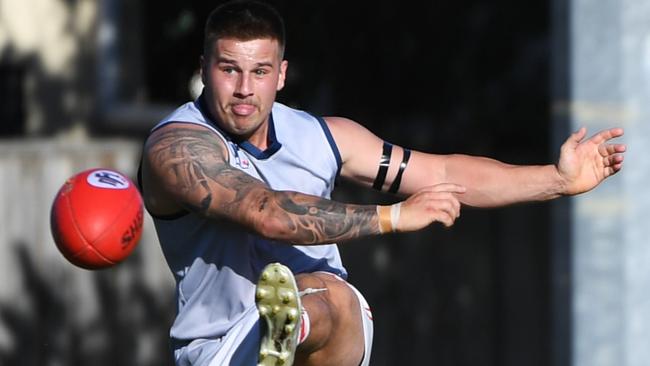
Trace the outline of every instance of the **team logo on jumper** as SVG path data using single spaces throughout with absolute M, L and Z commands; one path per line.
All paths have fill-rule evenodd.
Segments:
M 245 157 L 238 159 L 237 163 L 241 168 L 245 169 L 249 168 L 250 164 L 250 161 Z
M 87 176 L 87 182 L 91 185 L 99 188 L 116 189 L 125 189 L 129 187 L 129 181 L 124 177 L 120 174 L 113 171 L 105 170 L 98 170 L 93 172 Z
M 250 164 L 250 162 L 247 157 L 243 154 L 242 153 L 240 157 L 240 150 L 238 145 L 233 142 L 230 142 L 231 144 L 236 165 L 243 169 L 245 169 L 249 168 Z

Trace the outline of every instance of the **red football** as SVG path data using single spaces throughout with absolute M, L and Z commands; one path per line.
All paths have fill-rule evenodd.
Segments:
M 59 191 L 52 205 L 51 214 L 51 231 L 57 247 L 66 259 L 77 266 L 88 269 L 99 269 L 115 265 L 126 258 L 133 250 L 141 237 L 143 222 L 143 205 L 141 196 L 136 186 L 124 175 L 112 169 L 91 169 L 79 173 L 68 179 Z

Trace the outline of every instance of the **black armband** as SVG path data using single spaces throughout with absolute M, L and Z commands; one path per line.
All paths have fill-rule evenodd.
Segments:
M 398 172 L 396 177 L 389 189 L 389 193 L 396 194 L 398 191 L 400 186 L 403 173 L 408 163 L 411 154 L 411 150 L 404 148 L 403 149 L 403 158 L 401 163 L 400 164 Z
M 391 155 L 392 153 L 392 149 L 393 145 L 387 142 L 384 142 L 382 155 L 380 159 L 378 172 L 375 180 L 373 184 L 373 189 L 381 191 L 385 180 L 390 162 Z

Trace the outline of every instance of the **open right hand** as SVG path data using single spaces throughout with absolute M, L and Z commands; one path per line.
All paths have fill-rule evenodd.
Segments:
M 460 216 L 460 203 L 455 194 L 462 194 L 466 191 L 466 187 L 453 183 L 442 183 L 423 188 L 402 202 L 400 216 L 397 225 L 397 230 L 403 232 L 414 231 L 419 230 L 428 226 L 434 222 L 439 222 L 448 227 L 452 226 L 457 218 Z

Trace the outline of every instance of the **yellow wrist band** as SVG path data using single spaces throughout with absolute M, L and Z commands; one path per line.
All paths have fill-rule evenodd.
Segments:
M 377 205 L 377 209 L 379 228 L 380 233 L 384 234 L 385 233 L 389 233 L 393 231 L 393 227 L 391 217 L 391 206 Z

